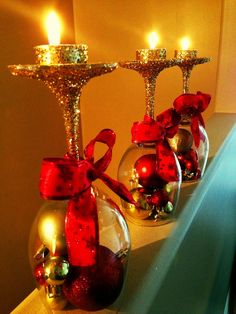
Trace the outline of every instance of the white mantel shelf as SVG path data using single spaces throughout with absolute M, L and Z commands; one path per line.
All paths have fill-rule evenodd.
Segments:
M 123 290 L 122 298 L 118 300 L 120 307 L 119 313 L 130 314 L 223 314 L 229 286 L 229 280 L 235 251 L 236 239 L 236 125 L 236 114 L 215 113 L 206 124 L 211 147 L 209 157 L 210 162 L 204 177 L 199 184 L 186 184 L 182 186 L 176 221 L 159 227 L 141 227 L 129 223 L 132 245 L 127 281 Z M 48 313 L 38 294 L 36 288 L 11 314 L 43 314 Z M 69 310 L 65 311 L 55 311 L 55 313 L 73 314 L 88 313 L 80 310 Z M 107 314 L 116 312 L 110 308 L 95 313 Z

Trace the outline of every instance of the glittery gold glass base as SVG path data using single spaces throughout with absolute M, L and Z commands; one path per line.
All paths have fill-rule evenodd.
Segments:
M 82 155 L 83 150 L 82 143 L 82 139 L 81 118 L 79 102 L 82 88 L 91 78 L 111 72 L 117 68 L 117 63 L 86 64 L 49 65 L 11 65 L 9 68 L 12 74 L 38 80 L 43 81 L 46 86 L 55 94 L 63 113 L 65 128 L 68 153 L 77 158 Z

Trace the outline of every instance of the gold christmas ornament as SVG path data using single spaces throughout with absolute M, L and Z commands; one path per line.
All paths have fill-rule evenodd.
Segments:
M 62 255 L 66 254 L 65 230 L 65 216 L 66 208 L 62 206 L 59 207 L 58 202 L 52 202 L 47 204 L 40 213 L 38 219 L 38 234 L 40 239 L 44 245 L 48 248 L 52 255 Z
M 54 286 L 53 285 L 49 285 L 45 287 L 46 293 L 46 301 L 50 308 L 50 309 L 55 310 L 60 310 L 64 309 L 67 304 L 67 300 L 65 298 L 62 290 L 62 286 L 58 285 Z
M 135 190 L 131 191 L 133 197 L 135 201 L 139 203 L 141 205 L 140 208 L 135 207 L 134 205 L 130 204 L 127 203 L 126 209 L 127 211 L 132 217 L 140 219 L 145 219 L 149 217 L 152 213 L 153 209 L 153 206 L 148 204 L 147 200 L 148 194 L 141 193 L 139 190 L 140 189 L 133 189 Z
M 65 280 L 69 272 L 69 264 L 66 260 L 59 256 L 55 256 L 53 257 L 52 257 L 45 262 L 44 269 L 44 276 L 47 283 L 51 285 L 62 285 Z
M 193 137 L 191 133 L 188 130 L 180 128 L 173 138 L 168 139 L 169 144 L 171 148 L 174 152 L 178 154 L 181 153 L 188 151 L 192 147 L 193 141 Z

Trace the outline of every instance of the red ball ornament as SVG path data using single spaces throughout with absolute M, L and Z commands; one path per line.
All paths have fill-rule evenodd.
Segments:
M 45 282 L 44 271 L 44 263 L 41 263 L 37 265 L 36 266 L 34 270 L 34 276 L 36 280 L 40 285 L 44 285 L 46 281 Z
M 178 159 L 180 163 L 182 169 L 186 169 L 192 172 L 194 172 L 198 170 L 198 159 L 197 152 L 195 150 L 191 149 L 188 152 L 181 154 L 178 155 Z
M 186 163 L 186 168 L 190 171 L 194 171 L 194 166 L 192 162 L 192 161 L 187 160 Z
M 187 158 L 192 161 L 193 168 L 194 168 L 196 172 L 198 168 L 198 157 L 197 152 L 193 149 L 191 149 L 187 154 Z
M 159 191 L 155 191 L 152 195 L 147 198 L 147 201 L 149 205 L 153 205 L 159 207 L 164 207 L 168 203 L 169 199 L 168 193 L 167 192 L 162 190 L 157 190 Z
M 146 154 L 139 158 L 135 163 L 134 167 L 138 176 L 138 180 L 141 185 L 146 188 L 162 188 L 167 183 L 157 174 L 156 167 L 156 155 L 154 154 Z
M 63 291 L 67 300 L 76 307 L 77 307 L 83 310 L 92 311 L 99 310 L 106 307 L 114 302 L 120 293 L 123 283 L 123 278 L 124 274 L 122 262 L 120 258 L 110 250 L 103 246 L 99 247 L 98 263 L 96 266 L 80 267 L 72 267 L 71 273 L 69 277 L 63 285 Z

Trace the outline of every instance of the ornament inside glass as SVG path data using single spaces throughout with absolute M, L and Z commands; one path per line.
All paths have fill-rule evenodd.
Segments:
M 128 219 L 137 224 L 145 226 L 153 226 L 168 223 L 173 217 L 174 211 L 178 200 L 181 181 L 181 171 L 176 156 L 172 153 L 175 161 L 175 165 L 178 173 L 176 180 L 168 181 L 162 178 L 158 173 L 156 167 L 157 162 L 156 157 L 156 143 L 144 143 L 140 144 L 131 144 L 124 154 L 120 162 L 118 172 L 118 180 L 124 184 L 130 191 L 138 206 L 133 205 L 121 200 L 122 206 L 125 210 Z
M 182 182 L 199 180 L 203 176 L 205 169 L 209 151 L 209 142 L 207 134 L 205 130 L 205 124 L 201 113 L 204 112 L 210 103 L 211 97 L 210 95 L 199 91 L 195 94 L 186 93 L 179 96 L 174 100 L 173 105 L 176 111 L 181 117 L 178 132 L 173 137 L 168 139 L 169 145 L 178 157 L 182 172 Z
M 170 145 L 172 149 L 176 154 L 178 158 L 182 172 L 182 182 L 191 181 L 195 181 L 201 179 L 204 173 L 206 167 L 209 150 L 209 142 L 207 134 L 203 126 L 199 125 L 200 140 L 198 146 L 195 145 L 193 135 L 191 129 L 191 119 L 187 119 L 186 118 L 182 118 L 177 134 L 172 138 L 168 140 Z
M 37 215 L 31 230 L 29 245 L 29 254 L 32 271 L 41 295 L 47 306 L 54 310 L 60 310 L 70 304 L 81 309 L 89 311 L 99 310 L 108 306 L 116 300 L 120 293 L 124 282 L 130 245 L 130 239 L 127 225 L 124 218 L 116 204 L 94 187 L 93 192 L 96 196 L 99 230 L 98 262 L 94 265 L 88 266 L 74 266 L 69 263 L 65 234 L 65 221 L 67 206 L 67 201 L 46 201 L 41 208 Z

